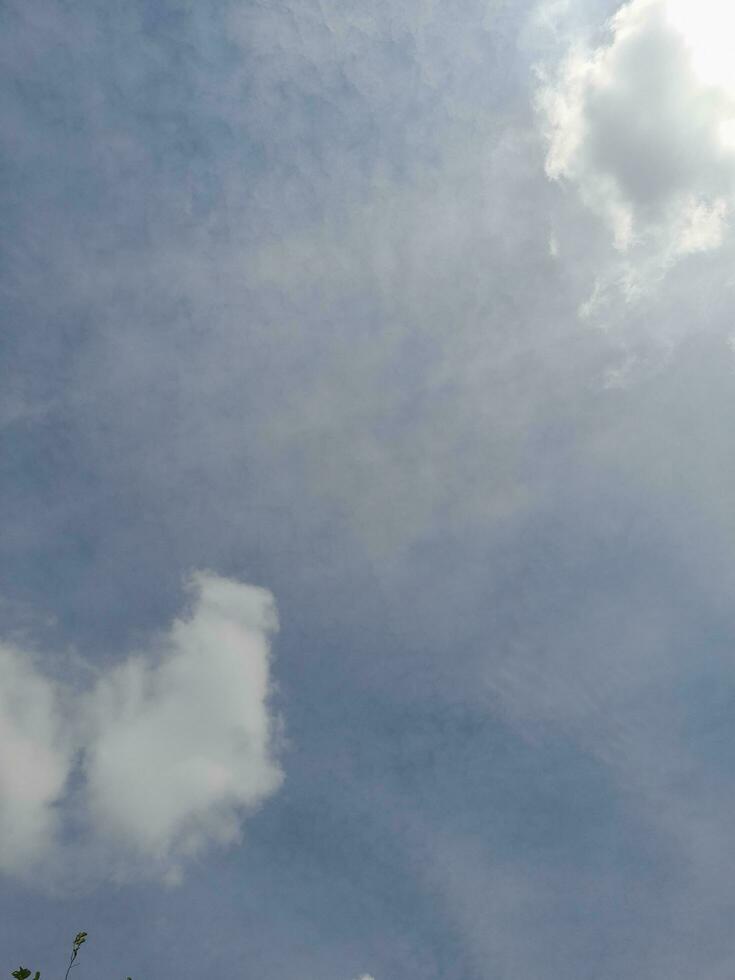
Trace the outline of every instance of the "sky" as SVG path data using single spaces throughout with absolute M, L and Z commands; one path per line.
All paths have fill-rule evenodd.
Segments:
M 89 933 L 72 975 L 145 978 L 224 976 L 256 980 L 732 980 L 735 812 L 735 274 L 735 12 L 713 0 L 157 0 L 1 0 L 0 5 L 0 444 L 0 970 L 26 967 L 59 977 L 78 931 Z

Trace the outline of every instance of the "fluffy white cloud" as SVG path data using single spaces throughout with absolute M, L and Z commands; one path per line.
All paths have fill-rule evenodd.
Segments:
M 73 748 L 69 735 L 65 731 L 53 683 L 40 675 L 35 658 L 13 647 L 1 646 L 0 651 L 0 821 L 0 869 L 11 872 L 18 870 L 52 842 L 57 832 L 57 816 L 50 807 L 63 790 L 73 757 Z
M 548 140 L 547 175 L 574 187 L 583 202 L 606 222 L 620 256 L 613 278 L 628 299 L 636 297 L 685 255 L 713 250 L 723 244 L 735 196 L 735 75 L 723 53 L 722 37 L 732 37 L 733 18 L 726 5 L 692 0 L 632 0 L 611 17 L 607 42 L 595 48 L 575 40 L 558 73 L 543 72 L 539 100 Z M 608 284 L 602 277 L 590 308 L 594 307 Z
M 90 811 L 102 831 L 130 840 L 138 848 L 155 855 L 169 852 L 175 839 L 184 837 L 187 849 L 196 850 L 205 838 L 214 836 L 228 842 L 236 836 L 238 825 L 231 807 L 255 805 L 279 787 L 282 776 L 269 755 L 270 726 L 266 702 L 268 691 L 268 652 L 266 636 L 276 623 L 272 600 L 268 592 L 201 573 L 193 579 L 199 595 L 192 618 L 175 621 L 165 642 L 162 661 L 156 666 L 139 657 L 132 658 L 98 686 L 90 706 L 92 722 L 85 767 Z
M 179 859 L 195 855 L 209 842 L 230 843 L 240 838 L 240 809 L 252 809 L 278 789 L 284 777 L 273 756 L 274 723 L 269 711 L 269 634 L 278 627 L 273 596 L 264 590 L 201 572 L 192 576 L 193 605 L 188 615 L 176 620 L 147 656 L 136 654 L 98 679 L 92 690 L 76 698 L 72 720 L 70 692 L 41 674 L 38 663 L 19 650 L 0 649 L 3 678 L 0 709 L 0 869 L 13 873 L 55 849 L 54 862 L 64 864 L 64 846 L 58 839 L 62 817 L 77 813 L 94 843 L 91 847 L 98 859 L 121 852 L 159 869 L 169 883 L 180 881 Z M 82 785 L 76 794 L 67 792 L 75 757 L 81 758 Z

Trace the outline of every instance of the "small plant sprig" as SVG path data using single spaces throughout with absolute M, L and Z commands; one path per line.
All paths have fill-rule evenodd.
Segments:
M 79 932 L 75 938 L 70 962 L 65 975 L 65 980 L 68 980 L 69 973 L 73 965 L 81 945 L 86 941 L 87 933 L 85 932 Z
M 87 932 L 79 932 L 74 940 L 72 952 L 68 968 L 64 980 L 68 980 L 69 973 L 74 965 L 80 947 L 86 940 L 87 936 Z M 27 968 L 19 967 L 19 969 L 12 972 L 11 976 L 19 980 L 27 980 L 31 973 Z M 33 980 L 40 980 L 40 972 L 36 971 Z M 126 980 L 132 980 L 128 976 Z

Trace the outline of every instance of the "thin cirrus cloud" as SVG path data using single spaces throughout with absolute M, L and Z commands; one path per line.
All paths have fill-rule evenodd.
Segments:
M 582 313 L 595 312 L 611 289 L 631 301 L 648 292 L 673 266 L 687 256 L 714 251 L 724 244 L 735 196 L 735 76 L 723 51 L 722 36 L 729 36 L 733 18 L 724 5 L 683 0 L 631 0 L 608 21 L 608 37 L 598 47 L 572 39 L 558 71 L 543 69 L 537 99 L 547 140 L 546 173 L 552 179 L 572 186 L 585 206 L 604 221 L 616 254 L 607 273 L 599 276 L 591 301 L 583 306 Z
M 241 837 L 241 811 L 254 808 L 278 790 L 284 778 L 273 753 L 276 722 L 270 710 L 269 636 L 277 627 L 275 603 L 268 591 L 200 571 L 189 581 L 194 600 L 190 612 L 175 621 L 147 656 L 136 654 L 99 677 L 91 691 L 77 695 L 58 681 L 44 676 L 40 657 L 10 646 L 0 648 L 4 681 L 0 701 L 0 871 L 21 877 L 40 867 L 54 880 L 82 855 L 93 875 L 103 866 L 112 877 L 134 878 L 151 869 L 170 885 L 182 881 L 181 861 L 200 853 L 209 843 L 231 844 Z M 75 820 L 82 829 L 82 844 L 64 841 L 65 826 Z M 76 766 L 79 786 L 70 788 Z

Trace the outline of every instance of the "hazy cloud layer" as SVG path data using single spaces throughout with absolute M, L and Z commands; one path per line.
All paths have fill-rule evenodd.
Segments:
M 706 76 L 670 3 L 620 5 L 604 0 L 372 4 L 330 2 L 65 4 L 36 0 L 2 6 L 0 124 L 11 148 L 8 178 L 0 189 L 7 249 L 0 269 L 7 324 L 0 367 L 0 567 L 2 656 L 0 769 L 5 796 L 2 904 L 18 911 L 0 921 L 0 946 L 43 943 L 48 963 L 87 920 L 100 931 L 85 951 L 98 975 L 183 975 L 244 970 L 265 980 L 361 977 L 454 980 L 644 977 L 648 980 L 731 978 L 735 704 L 734 517 L 731 183 L 728 76 Z M 277 595 L 281 629 L 269 701 L 270 596 L 236 582 L 263 582 Z M 205 566 L 200 595 L 181 613 L 181 574 Z M 20 854 L 37 857 L 44 881 L 22 875 Z M 289 740 L 275 752 L 277 705 L 288 721 Z M 33 778 L 22 777 L 9 759 L 31 759 Z M 247 812 L 247 846 L 233 846 Z

